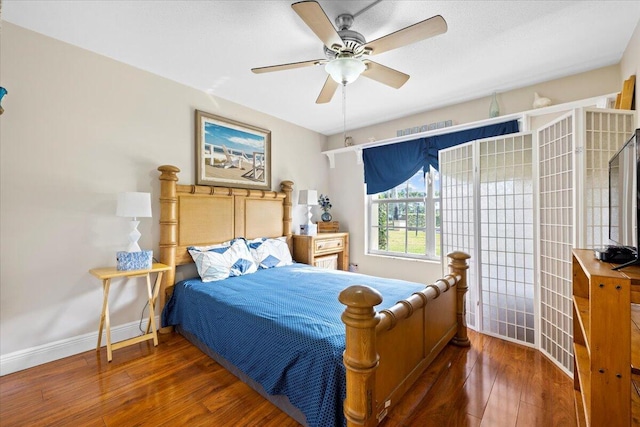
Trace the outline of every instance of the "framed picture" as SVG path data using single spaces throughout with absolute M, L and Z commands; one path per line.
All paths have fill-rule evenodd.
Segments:
M 197 110 L 196 111 L 196 184 L 254 189 L 271 190 L 271 132 L 267 130 Z

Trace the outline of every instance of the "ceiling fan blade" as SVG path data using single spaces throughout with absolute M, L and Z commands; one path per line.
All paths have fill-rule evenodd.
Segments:
M 371 55 L 379 54 L 387 51 L 411 44 L 446 32 L 447 30 L 447 24 L 442 16 L 437 15 L 430 18 L 372 41 L 364 45 L 365 49 L 371 49 Z
M 409 75 L 369 60 L 364 60 L 365 64 L 367 65 L 367 69 L 362 74 L 362 76 L 372 79 L 389 86 L 397 89 L 404 85 L 410 77 Z
M 327 48 L 335 49 L 343 46 L 343 41 L 324 11 L 316 1 L 300 1 L 302 2 L 293 3 L 291 6 L 294 10 L 323 43 Z
M 312 60 L 292 63 L 270 66 L 254 68 L 251 69 L 252 72 L 257 74 L 278 71 L 291 69 L 300 68 L 322 64 L 328 62 L 326 59 L 315 59 L 317 60 Z
M 330 102 L 339 84 L 330 76 L 328 76 L 322 89 L 316 101 L 317 104 L 321 104 Z

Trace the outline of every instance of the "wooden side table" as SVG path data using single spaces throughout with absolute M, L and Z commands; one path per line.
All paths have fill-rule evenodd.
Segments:
M 155 322 L 155 304 L 161 285 L 163 273 L 171 269 L 170 266 L 160 263 L 154 263 L 150 269 L 122 271 L 116 269 L 116 267 L 111 267 L 95 268 L 88 271 L 102 281 L 103 291 L 103 301 L 102 312 L 100 317 L 98 338 L 97 345 L 97 351 L 100 351 L 103 326 L 106 330 L 106 336 L 107 358 L 110 363 L 112 360 L 112 351 L 127 346 L 153 338 L 154 346 L 158 346 L 157 329 Z M 113 344 L 111 343 L 110 322 L 108 300 L 111 278 L 127 278 L 146 277 L 146 281 L 149 304 L 149 319 L 145 334 L 118 342 Z M 150 273 L 157 273 L 155 287 L 152 292 Z

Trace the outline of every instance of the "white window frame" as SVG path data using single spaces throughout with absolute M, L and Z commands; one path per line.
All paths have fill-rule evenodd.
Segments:
M 367 205 L 365 222 L 367 229 L 367 241 L 366 246 L 367 250 L 367 254 L 374 255 L 390 256 L 398 258 L 417 259 L 436 261 L 441 261 L 441 247 L 436 247 L 437 236 L 439 228 L 436 223 L 436 210 L 440 210 L 440 194 L 439 191 L 437 197 L 434 194 L 434 183 L 433 174 L 438 172 L 432 169 L 425 177 L 425 189 L 426 197 L 410 198 L 378 199 L 377 194 L 371 195 L 367 195 Z M 416 230 L 425 232 L 425 250 L 424 254 L 407 253 L 408 238 L 405 237 L 405 252 L 398 252 L 378 249 L 377 247 L 378 223 L 373 224 L 372 218 L 377 217 L 378 208 L 380 204 L 390 205 L 399 203 L 422 203 L 425 210 L 425 227 L 404 227 L 405 233 Z M 408 181 L 404 181 L 401 185 L 406 185 Z M 426 226 L 433 223 L 432 227 Z

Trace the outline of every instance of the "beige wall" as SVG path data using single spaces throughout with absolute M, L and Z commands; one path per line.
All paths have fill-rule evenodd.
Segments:
M 272 187 L 277 190 L 282 179 L 293 179 L 297 188 L 315 188 L 326 193 L 328 184 L 327 171 L 321 150 L 327 138 L 319 134 L 115 61 L 2 21 L 0 83 L 10 91 L 3 101 L 4 113 L 0 118 L 0 337 L 0 355 L 89 334 L 94 344 L 102 301 L 100 282 L 87 273 L 91 267 L 115 265 L 115 252 L 127 248 L 127 219 L 115 217 L 116 192 L 125 191 L 152 192 L 154 218 L 141 218 L 141 248 L 158 250 L 158 165 L 173 164 L 181 169 L 181 183 L 194 183 L 194 110 L 198 109 L 271 130 L 272 134 Z M 116 326 L 139 320 L 144 303 L 143 286 L 113 286 L 111 303 L 112 325 Z M 294 227 L 304 221 L 304 208 L 294 205 Z
M 366 255 L 364 214 L 366 209 L 363 179 L 364 174 L 362 165 L 358 165 L 353 152 L 336 155 L 336 167 L 329 170 L 330 187 L 333 206 L 332 213 L 351 234 L 350 262 L 358 264 L 359 271 L 363 273 L 430 283 L 440 277 L 443 268 L 439 263 Z M 498 98 L 501 115 L 531 110 L 534 92 L 550 98 L 557 104 L 613 93 L 619 91 L 622 83 L 619 64 L 608 67 L 499 94 Z M 354 138 L 354 144 L 366 143 L 371 137 L 380 140 L 396 137 L 396 130 L 446 120 L 453 120 L 454 124 L 468 123 L 488 118 L 491 96 L 418 114 L 369 127 L 347 132 Z M 328 138 L 328 149 L 343 147 L 342 133 Z

